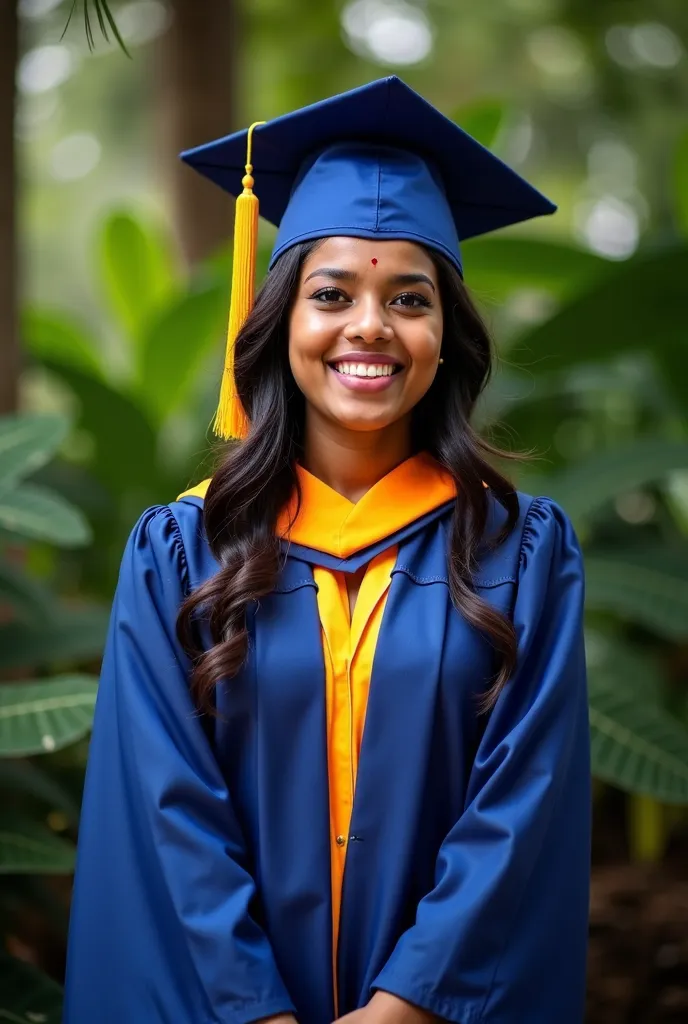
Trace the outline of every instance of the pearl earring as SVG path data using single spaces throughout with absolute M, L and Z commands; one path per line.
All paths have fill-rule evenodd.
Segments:
M 443 358 L 439 358 L 438 362 L 441 366 L 444 362 L 444 360 Z

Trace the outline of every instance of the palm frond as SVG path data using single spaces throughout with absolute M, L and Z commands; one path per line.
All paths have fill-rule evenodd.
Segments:
M 94 39 L 90 22 L 89 7 L 88 2 L 85 0 L 83 8 L 84 18 L 84 25 L 87 42 L 90 50 L 93 50 L 95 45 Z
M 105 0 L 97 0 L 97 5 L 99 9 L 99 13 L 102 11 L 109 24 L 113 34 L 119 46 L 127 56 L 131 56 L 128 51 L 119 31 L 117 24 Z
M 107 0 L 73 0 L 64 30 L 61 39 L 65 36 L 80 2 L 83 6 L 84 26 L 87 43 L 90 50 L 95 49 L 95 40 L 91 18 L 91 5 L 94 9 L 101 33 L 105 40 L 109 42 L 110 38 L 108 31 L 108 26 L 121 50 L 129 57 L 131 56 L 121 35 L 114 17 L 108 6 Z
M 106 21 L 103 10 L 103 0 L 94 0 L 96 13 L 98 20 L 101 32 L 105 40 L 109 42 L 109 38 Z

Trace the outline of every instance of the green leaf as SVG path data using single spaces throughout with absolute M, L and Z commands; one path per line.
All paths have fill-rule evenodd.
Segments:
M 585 558 L 586 592 L 586 604 L 588 608 L 612 612 L 670 640 L 685 640 L 688 636 L 688 553 L 666 547 L 624 551 L 590 552 Z
M 61 445 L 69 430 L 70 424 L 64 417 L 51 415 L 17 414 L 0 417 L 0 492 L 7 490 L 10 486 L 37 470 L 47 463 Z
M 128 58 L 132 58 L 121 36 L 113 16 L 110 11 L 106 0 L 93 0 L 96 10 L 102 33 L 105 39 L 109 41 L 107 30 L 104 23 L 103 14 L 108 21 L 119 46 Z M 95 41 L 90 21 L 89 4 L 91 0 L 81 0 L 83 5 L 84 29 L 88 47 L 91 51 L 95 49 Z M 66 34 L 79 1 L 73 0 L 61 39 L 63 39 Z
M 92 29 L 90 23 L 89 0 L 83 0 L 83 9 L 85 33 L 89 50 L 94 50 L 94 39 Z
M 628 792 L 645 794 L 667 803 L 688 804 L 688 731 L 654 702 L 640 700 L 632 688 L 625 688 L 623 676 L 591 675 L 589 683 L 592 769 L 595 776 Z
M 44 681 L 3 684 L 0 688 L 0 757 L 15 757 L 55 751 L 69 745 L 90 732 L 97 690 L 97 682 L 93 677 L 81 675 L 67 675 Z
M 101 230 L 99 252 L 102 278 L 111 309 L 127 335 L 132 341 L 138 341 L 145 329 L 151 315 L 168 297 L 175 285 L 171 257 L 168 248 L 161 235 L 127 212 L 115 212 L 106 219 Z
M 26 537 L 48 541 L 63 547 L 76 547 L 85 545 L 90 541 L 91 535 L 90 527 L 80 510 L 70 505 L 59 496 L 38 485 L 25 484 L 8 493 L 0 494 L 0 527 L 10 532 Z
M 466 132 L 487 148 L 491 148 L 494 144 L 504 120 L 506 109 L 505 104 L 497 100 L 483 99 L 458 109 L 451 119 Z
M 57 836 L 46 827 L 27 818 L 18 818 L 2 815 L 0 819 L 0 874 L 71 874 L 74 868 L 75 851 L 73 845 Z
M 561 243 L 507 236 L 473 239 L 462 245 L 467 284 L 472 294 L 481 299 L 493 303 L 503 302 L 512 292 L 527 288 L 543 290 L 560 299 L 568 298 L 579 293 L 613 270 L 616 265 L 585 250 Z
M 179 407 L 187 397 L 208 354 L 222 339 L 226 331 L 227 301 L 227 289 L 220 282 L 213 282 L 183 296 L 173 304 L 166 307 L 151 325 L 144 342 L 140 367 L 140 377 L 142 393 L 160 420 Z
M 39 800 L 51 809 L 63 811 L 72 826 L 78 825 L 79 806 L 67 789 L 56 781 L 50 773 L 30 759 L 0 759 L 0 789 L 16 794 L 27 794 Z
M 688 130 L 681 137 L 677 146 L 674 163 L 673 183 L 674 187 L 674 201 L 677 223 L 679 230 L 684 237 L 688 238 Z
M 669 690 L 668 681 L 657 658 L 647 650 L 635 644 L 629 644 L 628 640 L 608 635 L 597 629 L 586 628 L 585 640 L 586 652 L 586 661 L 589 678 L 613 679 L 627 692 L 632 692 L 636 699 L 644 703 L 651 702 L 664 707 Z
M 0 626 L 0 670 L 10 670 L 33 666 L 38 667 L 69 664 L 99 658 L 104 646 L 109 618 L 109 611 L 107 607 L 92 606 L 79 609 L 56 609 L 49 621 L 38 621 L 28 624 L 14 622 Z
M 50 311 L 30 306 L 21 313 L 21 334 L 24 347 L 35 358 L 41 360 L 46 358 L 79 368 L 96 377 L 102 377 L 102 365 L 96 342 L 75 323 L 62 313 Z
M 101 0 L 94 0 L 95 8 L 101 32 L 105 40 L 109 42 L 109 37 L 107 25 L 101 6 Z
M 0 1023 L 5 1024 L 59 1024 L 62 1020 L 63 994 L 59 985 L 34 967 L 4 954 L 0 954 Z
M 104 382 L 96 379 L 76 368 L 45 359 L 43 364 L 70 387 L 80 403 L 81 409 L 76 425 L 91 435 L 95 446 L 90 468 L 93 475 L 115 495 L 125 493 L 138 486 L 146 492 L 155 490 L 157 477 L 156 437 L 149 419 L 136 402 Z
M 0 604 L 7 602 L 17 616 L 26 621 L 31 621 L 37 618 L 42 620 L 50 616 L 52 604 L 56 600 L 52 594 L 23 570 L 20 566 L 16 566 L 6 561 L 0 561 Z
M 562 505 L 573 519 L 578 519 L 596 512 L 620 494 L 660 481 L 676 470 L 688 468 L 688 443 L 658 438 L 637 439 L 627 445 L 616 447 L 575 464 L 564 472 L 548 476 L 522 475 L 521 480 L 522 487 L 530 493 L 546 494 Z
M 109 23 L 114 36 L 118 44 L 125 55 L 131 58 L 131 56 L 122 38 L 115 20 L 107 4 L 106 0 L 98 0 L 100 6 L 104 12 L 106 18 Z
M 652 353 L 662 371 L 667 385 L 684 407 L 688 409 L 688 379 L 684 364 L 688 330 L 685 313 L 685 291 L 688 278 L 688 245 L 640 256 L 621 264 L 566 305 L 547 321 L 520 336 L 509 351 L 510 361 L 518 363 L 534 375 L 556 371 L 584 363 L 604 361 L 636 351 Z

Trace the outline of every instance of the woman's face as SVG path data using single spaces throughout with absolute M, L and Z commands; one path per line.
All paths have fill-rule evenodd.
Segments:
M 325 239 L 304 262 L 290 316 L 289 331 L 289 358 L 293 375 L 306 400 L 309 416 L 315 415 L 346 429 L 358 431 L 382 430 L 407 417 L 431 385 L 437 369 L 443 330 L 443 319 L 437 275 L 433 261 L 422 248 L 408 241 L 372 241 L 358 238 L 334 237 Z

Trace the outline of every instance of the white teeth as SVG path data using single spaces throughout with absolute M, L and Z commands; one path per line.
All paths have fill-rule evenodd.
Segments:
M 340 373 L 347 375 L 352 375 L 360 377 L 365 377 L 390 376 L 394 371 L 394 367 L 390 364 L 356 364 L 343 362 L 333 364 L 335 369 Z

